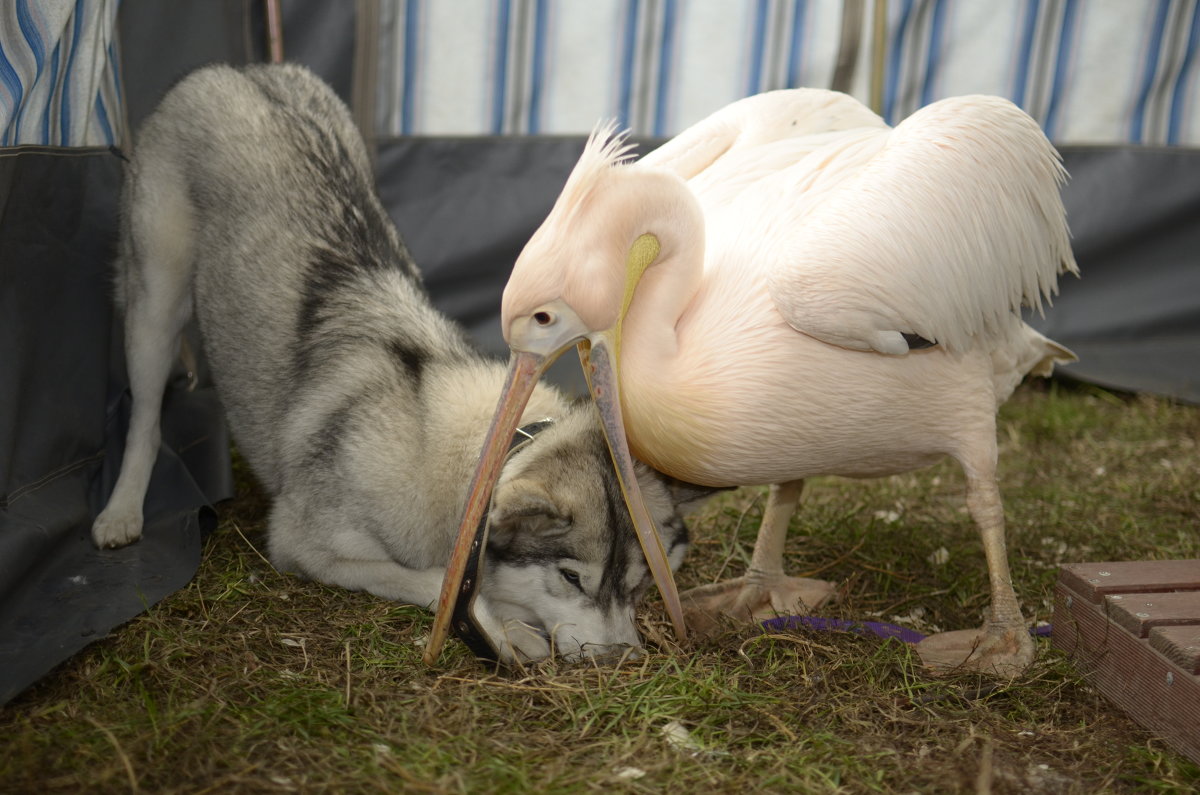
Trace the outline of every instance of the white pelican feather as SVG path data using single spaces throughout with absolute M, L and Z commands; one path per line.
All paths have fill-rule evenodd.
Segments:
M 709 263 L 727 258 L 745 262 L 744 247 L 756 238 L 770 242 L 754 262 L 767 279 L 779 313 L 797 330 L 838 346 L 901 355 L 909 350 L 900 334 L 914 333 L 954 351 L 995 341 L 1007 328 L 1010 316 L 1024 304 L 1040 311 L 1055 292 L 1059 272 L 1077 272 L 1058 188 L 1066 177 L 1056 152 L 1030 117 L 1004 98 L 985 96 L 949 98 L 923 108 L 893 129 L 849 96 L 812 88 L 764 93 L 730 105 L 639 161 L 638 166 L 664 168 L 686 179 L 702 207 L 721 207 L 721 212 L 705 213 L 706 222 L 737 227 L 737 234 L 723 238 L 733 251 L 708 251 Z M 758 120 L 739 131 L 738 120 Z

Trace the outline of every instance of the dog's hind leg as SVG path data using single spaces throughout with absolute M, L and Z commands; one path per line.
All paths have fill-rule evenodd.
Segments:
M 330 558 L 316 571 L 311 572 L 320 581 L 350 590 L 363 591 L 388 600 L 418 606 L 430 611 L 437 602 L 444 575 L 444 569 L 438 568 L 422 569 L 412 569 L 388 560 Z
M 355 531 L 353 520 L 343 515 L 344 507 L 334 499 L 322 501 L 319 488 L 306 484 L 302 487 L 285 488 L 274 500 L 268 522 L 269 559 L 278 570 L 294 572 L 311 579 L 350 590 L 365 591 L 388 600 L 412 604 L 431 610 L 439 596 L 444 573 L 443 567 L 411 568 L 395 562 L 379 544 Z
M 139 539 L 143 529 L 143 503 L 160 443 L 160 415 L 164 388 L 179 348 L 181 331 L 191 314 L 193 215 L 182 178 L 167 166 L 152 159 L 129 182 L 117 265 L 119 288 L 124 300 L 125 349 L 132 396 L 130 424 L 119 477 L 105 510 L 96 519 L 92 529 L 93 542 L 101 548 L 122 546 Z

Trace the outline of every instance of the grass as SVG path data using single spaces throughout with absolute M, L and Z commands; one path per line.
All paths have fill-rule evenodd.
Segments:
M 1133 724 L 1088 687 L 1064 656 L 1041 642 L 1036 663 L 1015 681 L 1002 683 L 966 674 L 939 679 L 922 672 L 910 646 L 840 633 L 768 633 L 734 625 L 681 649 L 662 637 L 667 623 L 655 602 L 641 617 L 648 636 L 661 640 L 648 656 L 613 667 L 549 662 L 507 674 L 489 673 L 453 642 L 435 670 L 419 662 L 431 616 L 420 610 L 279 575 L 261 557 L 266 503 L 247 475 L 239 471 L 239 497 L 224 507 L 196 578 L 189 586 L 67 662 L 0 712 L 0 792 L 287 792 L 291 791 L 540 792 L 916 792 L 1184 792 L 1200 787 L 1200 768 Z M 1086 560 L 1200 557 L 1200 409 L 1150 397 L 1130 397 L 1056 383 L 1024 386 L 1000 413 L 1002 476 L 1015 581 L 1029 617 L 1048 621 L 1058 564 Z M 948 462 L 926 471 L 876 481 L 814 480 L 794 521 L 788 551 L 790 568 L 845 582 L 845 597 L 829 614 L 899 622 L 926 631 L 976 625 L 987 600 L 982 552 L 963 505 L 962 475 Z M 681 588 L 741 573 L 748 559 L 766 490 L 744 489 L 721 496 L 692 521 L 696 545 L 680 575 Z

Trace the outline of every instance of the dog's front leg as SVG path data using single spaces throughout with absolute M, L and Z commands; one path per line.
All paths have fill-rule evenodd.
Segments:
M 121 466 L 116 484 L 105 508 L 96 519 L 92 528 L 93 541 L 98 548 L 119 548 L 140 539 L 143 526 L 143 505 L 161 440 L 160 416 L 164 390 L 175 354 L 178 350 L 181 329 L 189 315 L 186 294 L 174 284 L 154 285 L 161 294 L 146 295 L 131 293 L 126 312 L 126 350 L 132 397 L 131 417 Z M 173 294 L 166 288 L 176 288 Z
M 173 361 L 179 351 L 181 333 L 192 314 L 194 208 L 190 204 L 188 187 L 179 173 L 154 154 L 154 141 L 143 143 L 138 168 L 131 169 L 125 189 L 128 206 L 123 213 L 116 271 L 125 297 L 124 308 L 125 350 L 132 400 L 130 421 L 120 473 L 108 504 L 92 525 L 92 538 L 99 548 L 119 547 L 140 539 L 143 526 L 143 504 L 160 444 L 160 417 L 164 391 Z

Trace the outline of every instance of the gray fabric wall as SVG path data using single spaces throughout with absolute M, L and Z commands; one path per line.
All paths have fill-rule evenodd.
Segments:
M 1062 280 L 1062 293 L 1043 320 L 1033 321 L 1041 330 L 1072 348 L 1081 360 L 1064 370 L 1068 376 L 1122 390 L 1152 392 L 1200 404 L 1200 149 L 1124 146 L 1120 147 L 1063 147 L 1064 163 L 1072 178 L 1063 192 L 1082 278 Z

